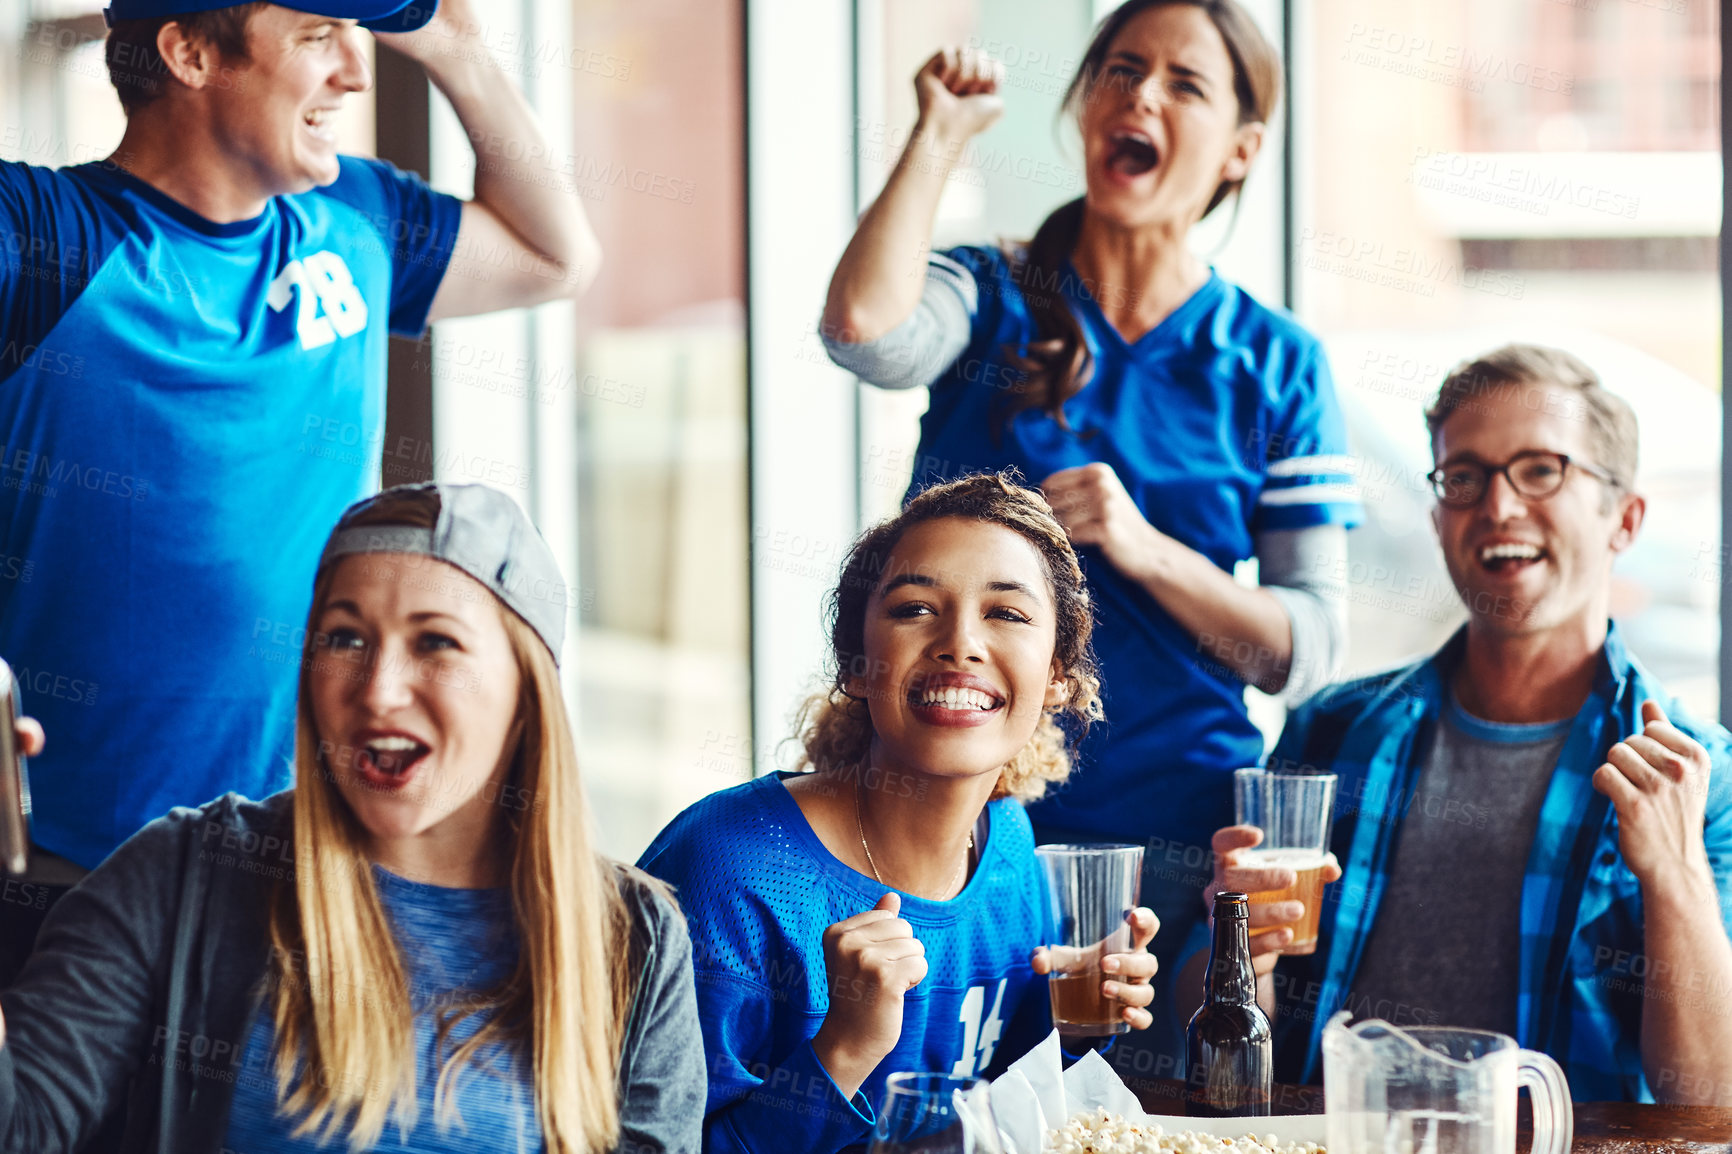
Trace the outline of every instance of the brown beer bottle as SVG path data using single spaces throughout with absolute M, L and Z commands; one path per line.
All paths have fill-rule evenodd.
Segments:
M 1186 1115 L 1196 1117 L 1262 1116 L 1271 1114 L 1273 1055 L 1271 1025 L 1256 999 L 1256 984 L 1249 947 L 1247 894 L 1238 892 L 1218 892 L 1214 906 L 1214 938 L 1205 978 L 1205 1001 L 1189 1022 L 1186 1039 Z

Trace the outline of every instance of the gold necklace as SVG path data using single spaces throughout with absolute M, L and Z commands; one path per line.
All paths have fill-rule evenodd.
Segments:
M 857 831 L 867 860 L 879 884 L 886 885 L 871 854 L 863 828 L 862 805 L 862 793 L 859 781 L 856 779 L 855 790 Z M 975 845 L 971 829 L 968 839 L 968 845 L 964 855 L 942 893 L 954 896 L 956 884 L 975 849 Z M 948 900 L 941 897 L 928 900 Z

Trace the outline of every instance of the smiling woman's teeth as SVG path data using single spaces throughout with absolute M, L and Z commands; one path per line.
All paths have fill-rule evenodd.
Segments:
M 990 710 L 997 705 L 997 700 L 982 691 L 953 687 L 939 689 L 928 689 L 921 694 L 919 700 L 922 705 L 940 705 L 954 709 L 967 708 Z

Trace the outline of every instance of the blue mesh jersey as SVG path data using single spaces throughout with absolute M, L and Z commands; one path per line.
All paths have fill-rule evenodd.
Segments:
M 1562 1066 L 1576 1101 L 1654 1101 L 1640 1053 L 1645 971 L 1642 886 L 1620 852 L 1616 809 L 1591 784 L 1611 745 L 1642 730 L 1641 705 L 1657 701 L 1674 725 L 1704 746 L 1712 760 L 1702 834 L 1718 892 L 1718 908 L 1701 911 L 1732 930 L 1732 738 L 1723 727 L 1691 718 L 1629 654 L 1615 625 L 1607 636 L 1591 693 L 1574 719 L 1545 793 L 1520 892 L 1520 962 L 1516 1038 L 1523 1047 L 1547 1052 Z M 1447 695 L 1446 686 L 1464 648 L 1465 626 L 1438 654 L 1412 666 L 1332 688 L 1305 703 L 1289 721 L 1269 764 L 1323 768 L 1339 775 L 1332 844 L 1345 878 L 1327 889 L 1315 954 L 1282 959 L 1276 974 L 1275 1056 L 1278 1081 L 1315 1081 L 1320 1073 L 1322 1027 L 1337 1010 L 1370 1013 L 1353 988 L 1386 886 L 1393 854 Z
M 443 1126 L 434 1109 L 434 1089 L 445 1058 L 487 1023 L 492 1011 L 478 1011 L 459 1018 L 435 1055 L 438 1019 L 448 1010 L 459 1010 L 510 975 L 518 954 L 509 888 L 458 889 L 408 881 L 376 866 L 372 872 L 406 969 L 415 1022 L 417 1114 L 407 1130 L 389 1121 L 372 1154 L 538 1154 L 545 1147 L 536 1111 L 532 1060 L 525 1048 L 498 1043 L 483 1048 L 462 1070 L 452 1089 L 456 1119 Z M 347 1133 L 322 1143 L 315 1135 L 292 1137 L 297 1120 L 278 1113 L 275 1067 L 276 1033 L 268 999 L 256 1012 L 238 1071 L 223 1150 L 238 1154 L 348 1154 Z
M 338 181 L 308 193 L 274 198 L 255 219 L 217 225 L 116 168 L 101 163 L 56 170 L 0 162 L 0 628 L 0 653 L 18 672 L 23 708 L 45 724 L 48 748 L 33 763 L 34 839 L 44 847 L 92 867 L 129 835 L 176 804 L 198 804 L 229 790 L 260 798 L 287 786 L 299 650 L 316 560 L 326 534 L 346 505 L 378 487 L 388 332 L 419 333 L 455 243 L 461 203 L 380 162 L 343 158 Z
M 851 1099 L 844 1098 L 810 1045 L 830 1006 L 822 939 L 828 926 L 873 908 L 888 889 L 840 862 L 820 842 L 782 782 L 785 775 L 771 775 L 711 795 L 684 811 L 658 835 L 638 865 L 674 886 L 690 927 L 709 1078 L 704 1148 L 708 1153 L 827 1154 L 867 1140 L 889 1073 L 920 1071 L 992 1076 L 1051 1031 L 1046 982 L 1029 968 L 1031 951 L 1047 939 L 1046 894 L 1027 817 L 1015 801 L 989 803 L 989 831 L 975 872 L 957 898 L 941 903 L 902 893 L 901 914 L 924 946 L 929 975 L 906 995 L 901 1040 Z
M 1021 411 L 995 443 L 992 417 L 1022 373 L 1007 360 L 1006 347 L 1025 348 L 1035 329 L 1006 255 L 994 248 L 962 247 L 947 254 L 971 271 L 980 293 L 968 348 L 931 387 L 909 494 L 967 473 L 1015 466 L 1033 485 L 1059 470 L 1101 461 L 1112 467 L 1148 522 L 1227 571 L 1252 555 L 1256 531 L 1357 524 L 1361 512 L 1348 458 L 1345 427 L 1322 346 L 1303 326 L 1215 275 L 1156 328 L 1129 346 L 1106 320 L 1069 263 L 1058 284 L 1080 322 L 1094 365 L 1089 381 L 1065 406 L 1069 432 L 1041 409 Z M 1244 705 L 1244 682 L 1171 618 L 1146 590 L 1084 547 L 1083 558 L 1099 624 L 1094 633 L 1107 718 L 1082 744 L 1071 780 L 1029 810 L 1036 824 L 1139 842 L 1156 833 L 1189 844 L 1231 820 L 1230 770 L 1260 762 L 1264 744 Z

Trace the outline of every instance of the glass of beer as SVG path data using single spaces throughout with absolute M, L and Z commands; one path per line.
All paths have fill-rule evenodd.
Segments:
M 1290 888 L 1249 894 L 1251 905 L 1296 900 L 1306 907 L 1300 921 L 1290 924 L 1294 932 L 1293 941 L 1281 951 L 1286 954 L 1303 955 L 1315 952 L 1322 906 L 1323 874 L 1330 837 L 1336 775 L 1324 773 L 1280 773 L 1250 767 L 1235 772 L 1236 822 L 1261 829 L 1264 839 L 1256 848 L 1240 852 L 1241 865 L 1252 867 L 1288 867 L 1297 873 L 1296 883 Z M 1252 935 L 1273 931 L 1282 926 L 1253 927 Z
M 1128 952 L 1131 947 L 1131 926 L 1128 918 L 1139 899 L 1143 846 L 1124 844 L 1049 844 L 1036 847 L 1036 854 L 1043 867 L 1050 905 L 1048 949 L 1054 965 L 1049 980 L 1052 1018 L 1061 1035 L 1098 1036 L 1127 1032 L 1130 1026 L 1121 1016 L 1122 1004 L 1103 996 L 1100 960 L 1108 954 Z

